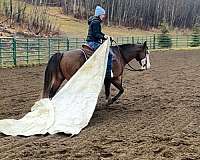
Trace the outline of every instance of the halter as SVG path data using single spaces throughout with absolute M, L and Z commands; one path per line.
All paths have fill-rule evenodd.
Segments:
M 145 66 L 144 64 L 146 71 L 147 69 L 147 54 L 148 48 L 145 48 L 145 55 L 146 59 L 145 62 Z

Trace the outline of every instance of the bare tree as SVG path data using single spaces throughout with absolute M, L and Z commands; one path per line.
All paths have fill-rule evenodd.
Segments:
M 30 3 L 39 3 L 39 1 L 42 3 L 62 5 L 65 14 L 71 14 L 78 18 L 87 18 L 91 15 L 94 14 L 94 10 L 97 4 L 103 6 L 107 11 L 108 21 L 108 25 L 113 24 L 118 25 L 122 25 L 132 27 L 139 27 L 143 28 L 158 27 L 163 21 L 167 22 L 170 26 L 174 27 L 191 28 L 195 24 L 197 20 L 200 15 L 200 0 L 59 0 L 24 0 Z

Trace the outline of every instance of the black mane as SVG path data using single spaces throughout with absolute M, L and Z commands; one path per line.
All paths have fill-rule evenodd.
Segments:
M 121 50 L 122 48 L 122 50 L 134 47 L 142 47 L 144 45 L 140 43 L 136 43 L 138 44 L 126 44 L 118 45 Z M 117 46 L 116 44 L 115 47 Z

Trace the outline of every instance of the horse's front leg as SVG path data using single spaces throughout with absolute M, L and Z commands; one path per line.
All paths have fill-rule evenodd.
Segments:
M 123 94 L 124 90 L 122 86 L 122 81 L 121 77 L 116 77 L 118 78 L 113 78 L 111 81 L 112 84 L 119 90 L 118 94 L 111 99 L 111 100 L 107 103 L 112 104 Z
M 106 100 L 108 101 L 107 103 L 108 105 L 111 101 L 110 90 L 111 82 L 111 78 L 107 78 L 107 76 L 104 81 L 105 89 Z

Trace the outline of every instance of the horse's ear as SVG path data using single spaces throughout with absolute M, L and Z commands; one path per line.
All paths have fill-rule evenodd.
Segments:
M 143 45 L 144 50 L 146 47 L 147 49 L 147 41 L 145 41 Z

